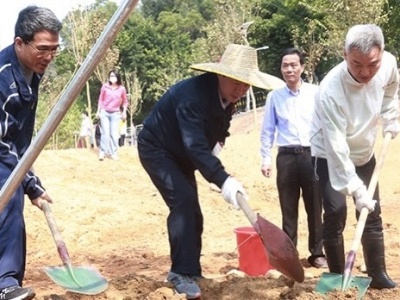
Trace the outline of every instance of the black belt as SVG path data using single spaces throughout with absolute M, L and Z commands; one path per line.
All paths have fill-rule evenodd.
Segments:
M 311 152 L 311 148 L 309 147 L 304 147 L 298 146 L 300 147 L 279 147 L 278 150 L 279 153 L 297 154 L 301 154 L 305 152 Z

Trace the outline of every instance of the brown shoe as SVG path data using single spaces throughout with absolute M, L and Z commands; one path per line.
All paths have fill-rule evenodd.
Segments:
M 320 268 L 328 268 L 328 265 L 325 257 L 311 257 L 307 259 L 311 266 L 312 266 L 319 269 Z

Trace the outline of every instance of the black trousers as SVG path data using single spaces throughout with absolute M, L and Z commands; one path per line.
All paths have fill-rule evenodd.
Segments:
M 315 162 L 316 166 L 316 172 L 319 179 L 320 188 L 322 192 L 324 213 L 323 216 L 324 225 L 323 230 L 323 240 L 332 239 L 341 237 L 346 224 L 347 212 L 346 196 L 332 188 L 330 181 L 328 168 L 326 159 L 316 158 Z M 381 209 L 379 195 L 379 187 L 377 184 L 373 199 L 378 201 L 374 211 L 368 215 L 365 226 L 363 235 L 369 233 L 382 232 L 383 228 L 382 229 Z M 356 173 L 364 183 L 368 186 L 370 182 L 376 163 L 375 157 L 372 157 L 368 163 L 362 166 L 356 167 Z M 356 211 L 356 217 L 358 221 L 359 213 L 360 212 Z
M 288 235 L 295 245 L 297 245 L 298 235 L 299 198 L 302 195 L 307 216 L 308 228 L 308 248 L 312 257 L 323 256 L 322 231 L 322 202 L 318 184 L 316 180 L 311 159 L 311 154 L 309 148 L 304 151 L 296 153 L 292 150 L 288 148 L 280 148 L 276 159 L 277 171 L 277 185 L 282 216 L 282 229 Z
M 145 136 L 144 128 L 140 134 L 138 140 L 138 150 L 141 163 L 164 200 L 169 209 L 169 215 L 167 219 L 167 226 L 169 239 L 171 260 L 172 262 L 171 271 L 180 274 L 195 276 L 201 276 L 200 258 L 202 246 L 203 217 L 199 203 L 196 181 L 194 171 L 184 171 L 166 151 L 140 137 Z M 156 202 L 153 209 L 157 210 Z

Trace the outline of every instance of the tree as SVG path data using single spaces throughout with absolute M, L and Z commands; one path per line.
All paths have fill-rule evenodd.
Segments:
M 387 0 L 384 6 L 384 13 L 387 17 L 387 21 L 383 25 L 383 30 L 385 35 L 386 45 L 386 49 L 392 53 L 399 59 L 399 53 L 398 46 L 400 43 L 400 26 L 399 28 L 400 20 L 400 0 Z
M 123 71 L 130 100 L 129 113 L 132 121 L 140 122 L 158 99 L 173 83 L 195 74 L 189 67 L 193 63 L 217 61 L 229 43 L 249 44 L 256 48 L 269 45 L 269 50 L 258 52 L 260 70 L 280 77 L 280 55 L 283 49 L 294 46 L 306 53 L 306 76 L 309 81 L 319 82 L 331 67 L 342 60 L 344 35 L 350 26 L 359 23 L 375 23 L 383 27 L 387 43 L 387 50 L 396 50 L 399 37 L 398 31 L 399 0 L 362 0 L 358 1 L 342 0 L 230 0 L 145 0 L 139 8 L 133 12 L 87 84 L 87 88 L 81 94 L 67 115 L 52 139 L 54 148 L 70 144 L 74 123 L 79 124 L 80 112 L 85 109 L 91 112 L 96 105 L 92 103 L 91 98 L 97 98 L 101 85 L 106 80 L 109 69 L 117 68 Z M 73 76 L 82 63 L 116 9 L 116 4 L 108 0 L 98 0 L 92 5 L 71 11 L 65 19 L 62 34 L 62 53 L 48 71 L 41 92 L 42 97 L 38 111 L 38 126 L 43 121 L 64 87 Z M 248 22 L 253 22 L 244 36 L 240 29 L 241 25 Z M 68 137 L 67 130 L 71 130 Z
M 64 22 L 63 39 L 65 40 L 65 44 L 70 53 L 73 55 L 75 63 L 75 73 L 86 58 L 92 47 L 96 42 L 102 32 L 107 25 L 108 21 L 116 9 L 115 3 L 107 1 L 100 1 L 95 4 L 84 9 L 78 8 L 69 13 Z M 117 65 L 119 57 L 119 49 L 113 44 L 106 52 L 103 60 L 99 63 L 94 72 L 95 77 L 98 82 L 104 82 L 108 76 L 108 72 Z M 86 85 L 87 107 L 88 111 L 91 115 L 92 109 L 90 94 L 90 81 L 88 81 Z
M 313 12 L 318 12 L 317 16 L 321 17 L 321 11 L 323 14 L 323 18 L 321 21 L 325 24 L 325 29 L 328 34 L 326 49 L 328 54 L 339 57 L 341 57 L 343 52 L 343 44 L 346 32 L 352 25 L 361 24 L 373 23 L 381 26 L 387 23 L 388 17 L 384 10 L 385 0 L 362 0 L 358 1 L 342 0 L 328 1 L 314 0 Z
M 284 48 L 296 46 L 307 54 L 306 67 L 306 75 L 310 81 L 321 79 L 326 72 L 342 58 L 344 37 L 349 27 L 356 24 L 371 23 L 382 25 L 387 22 L 387 16 L 384 11 L 385 0 L 362 0 L 358 1 L 340 0 L 312 0 L 306 1 L 284 0 L 262 0 L 259 18 L 254 25 L 254 34 L 250 35 L 250 41 L 253 37 L 258 45 L 266 43 L 271 46 L 267 56 L 267 69 L 272 71 L 274 75 L 280 76 L 279 55 Z
M 130 137 L 130 141 L 135 141 L 134 140 L 134 136 L 135 132 L 134 127 L 134 118 L 139 114 L 141 110 L 142 100 L 141 96 L 143 87 L 140 83 L 135 71 L 131 73 L 125 75 L 127 88 L 130 92 L 128 95 L 128 111 L 130 131 L 129 130 Z M 134 143 L 132 142 L 131 144 L 133 147 Z
M 137 12 L 131 16 L 117 39 L 117 43 L 121 51 L 121 64 L 128 73 L 135 71 L 136 75 L 140 82 L 145 83 L 142 88 L 143 107 L 147 109 L 153 105 L 166 90 L 172 84 L 188 76 L 188 66 L 192 56 L 192 41 L 188 32 L 179 25 L 185 23 L 184 19 L 181 15 L 168 13 L 162 14 L 157 22 L 148 18 L 146 19 Z M 172 26 L 169 24 L 179 24 Z
M 194 48 L 197 62 L 208 61 L 217 61 L 225 50 L 226 46 L 231 43 L 244 44 L 247 42 L 243 39 L 242 30 L 242 25 L 247 22 L 252 21 L 254 16 L 252 14 L 257 2 L 256 0 L 234 0 L 230 1 L 224 0 L 218 0 L 215 6 L 215 14 L 217 17 L 203 27 L 204 37 L 196 40 Z
M 42 81 L 41 85 L 40 100 L 38 101 L 37 116 L 35 126 L 35 130 L 37 133 L 42 126 L 67 85 L 69 78 L 66 76 L 59 76 L 50 70 L 49 69 Z M 80 125 L 80 112 L 79 106 L 74 104 L 70 108 L 68 112 L 54 132 L 45 148 L 60 149 L 74 147 L 74 140 L 73 133 L 79 129 Z

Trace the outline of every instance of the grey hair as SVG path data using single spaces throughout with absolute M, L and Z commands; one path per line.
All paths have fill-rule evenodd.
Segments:
M 36 33 L 43 31 L 48 31 L 52 33 L 57 34 L 61 31 L 62 27 L 62 23 L 61 22 L 50 9 L 33 5 L 25 8 L 19 12 L 18 18 L 15 27 L 15 38 L 20 37 L 25 43 L 33 40 Z
M 348 52 L 353 49 L 357 49 L 363 53 L 367 53 L 371 52 L 372 48 L 376 47 L 380 49 L 381 51 L 384 50 L 384 37 L 382 31 L 380 27 L 374 24 L 363 24 L 361 25 L 356 25 L 350 28 L 346 36 L 345 45 L 345 51 Z

